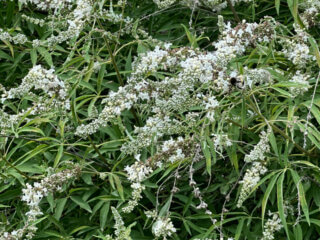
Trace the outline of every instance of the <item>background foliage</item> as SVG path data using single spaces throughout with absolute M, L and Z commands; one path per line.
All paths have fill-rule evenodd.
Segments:
M 11 231 L 22 226 L 28 210 L 21 197 L 25 184 L 39 181 L 49 174 L 65 169 L 68 162 L 79 163 L 82 167 L 81 175 L 75 180 L 64 185 L 64 191 L 50 194 L 41 201 L 41 208 L 44 214 L 37 223 L 38 230 L 32 239 L 98 239 L 114 232 L 114 215 L 111 210 L 112 206 L 116 207 L 122 216 L 125 226 L 135 223 L 131 231 L 131 237 L 136 240 L 155 239 L 152 233 L 152 222 L 143 211 L 155 209 L 158 200 L 160 212 L 171 212 L 170 217 L 177 231 L 169 239 L 219 239 L 222 230 L 225 237 L 253 240 L 261 238 L 268 210 L 279 213 L 283 227 L 276 235 L 276 239 L 316 239 L 320 234 L 320 194 L 319 190 L 320 178 L 319 158 L 320 136 L 319 128 L 320 118 L 320 103 L 319 88 L 315 88 L 319 67 L 315 60 L 313 65 L 307 66 L 314 74 L 310 79 L 311 88 L 303 95 L 294 98 L 290 92 L 288 80 L 296 66 L 276 52 L 277 45 L 270 45 L 262 49 L 251 49 L 237 59 L 237 64 L 251 67 L 268 66 L 275 83 L 270 86 L 261 85 L 244 93 L 240 90 L 229 92 L 227 98 L 230 105 L 218 121 L 210 125 L 200 125 L 192 133 L 198 136 L 204 158 L 195 164 L 195 178 L 204 200 L 212 213 L 211 217 L 195 207 L 199 204 L 199 199 L 195 198 L 186 169 L 191 159 L 183 161 L 177 186 L 179 191 L 171 195 L 175 171 L 181 165 L 175 164 L 155 171 L 145 182 L 146 187 L 138 207 L 130 214 L 121 213 L 121 207 L 130 199 L 132 189 L 124 168 L 135 162 L 134 157 L 121 152 L 121 146 L 128 141 L 135 126 L 144 124 L 149 114 L 143 111 L 125 111 L 121 116 L 122 124 L 111 123 L 88 138 L 82 138 L 74 134 L 77 126 L 93 118 L 96 112 L 102 112 L 101 100 L 112 90 L 116 91 L 130 75 L 135 57 L 154 48 L 159 40 L 172 43 L 174 48 L 187 46 L 199 48 L 204 51 L 213 51 L 212 42 L 219 38 L 218 14 L 203 6 L 192 9 L 184 5 L 176 4 L 161 10 L 151 1 L 131 0 L 122 6 L 114 4 L 114 11 L 132 19 L 133 30 L 126 34 L 117 34 L 127 25 L 123 22 L 114 23 L 106 17 L 85 25 L 79 37 L 53 46 L 33 46 L 30 41 L 37 39 L 46 39 L 52 34 L 52 28 L 27 21 L 23 15 L 63 24 L 58 14 L 53 20 L 48 17 L 48 12 L 37 9 L 32 4 L 22 5 L 17 1 L 0 1 L 0 28 L 14 34 L 23 33 L 31 40 L 23 44 L 15 44 L 9 41 L 0 41 L 0 83 L 7 89 L 18 86 L 34 65 L 40 64 L 47 69 L 54 67 L 57 75 L 69 84 L 70 112 L 61 115 L 51 112 L 28 118 L 28 112 L 8 130 L 2 132 L 0 139 L 1 155 L 0 215 L 3 231 Z M 220 12 L 226 22 L 230 21 L 232 26 L 237 25 L 237 17 L 248 22 L 258 22 L 267 15 L 287 27 L 285 35 L 292 38 L 293 22 L 299 22 L 298 0 L 279 1 L 262 0 L 236 5 L 236 16 L 229 7 Z M 270 136 L 271 151 L 268 155 L 268 171 L 253 190 L 241 208 L 236 207 L 241 188 L 239 183 L 248 167 L 242 159 L 258 143 L 260 132 L 269 126 L 272 130 Z M 216 154 L 211 136 L 222 129 L 233 141 L 232 146 L 224 149 L 222 157 Z M 16 113 L 30 104 L 30 100 L 22 98 L 3 103 L 3 109 L 10 109 L 10 113 Z M 310 36 L 310 48 L 320 62 L 318 46 L 319 30 L 318 25 L 308 28 Z M 311 117 L 308 126 L 307 143 L 304 147 L 304 134 L 309 108 L 312 100 Z M 96 8 L 110 9 L 111 1 L 95 1 Z M 145 160 L 153 154 L 153 146 L 141 152 Z M 99 30 L 112 33 L 112 37 L 99 34 Z M 291 215 L 286 213 L 288 206 L 294 209 Z M 94 62 L 99 62 L 102 67 L 95 69 Z M 209 217 L 217 220 L 214 225 Z M 283 76 L 277 70 L 285 71 Z M 1 121 L 9 120 L 0 116 Z M 140 30 L 150 35 L 146 37 Z

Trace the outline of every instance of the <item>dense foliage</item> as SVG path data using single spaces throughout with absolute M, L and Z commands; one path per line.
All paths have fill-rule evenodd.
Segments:
M 0 239 L 102 239 L 106 240 L 183 239 L 204 240 L 273 239 L 312 240 L 320 236 L 320 128 L 320 101 L 319 0 L 49 0 L 0 0 L 0 192 Z

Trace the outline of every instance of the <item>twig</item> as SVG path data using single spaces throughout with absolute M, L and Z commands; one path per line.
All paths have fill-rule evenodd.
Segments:
M 241 21 L 236 11 L 235 10 L 234 6 L 233 6 L 231 1 L 229 0 L 227 0 L 228 4 L 230 8 L 233 13 L 234 16 L 237 22 L 240 23 Z

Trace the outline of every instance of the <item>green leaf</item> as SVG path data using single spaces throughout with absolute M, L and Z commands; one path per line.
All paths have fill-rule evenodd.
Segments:
M 298 225 L 294 226 L 293 230 L 294 234 L 295 240 L 303 240 L 303 234 L 302 229 L 300 224 L 296 224 Z
M 55 204 L 54 200 L 53 193 L 49 193 L 46 198 L 47 198 L 48 204 L 49 202 L 51 212 L 53 212 L 53 211 Z
M 56 201 L 56 206 L 54 216 L 56 220 L 57 218 L 58 222 L 60 218 L 64 209 L 65 205 L 67 201 L 67 198 L 61 198 Z
M 71 235 L 81 230 L 89 229 L 92 227 L 88 226 L 82 226 L 78 227 L 74 229 L 70 232 L 70 236 Z
M 281 172 L 273 176 L 269 183 L 267 188 L 264 194 L 262 201 L 262 207 L 261 205 L 262 211 L 262 225 L 264 225 L 264 219 L 267 203 L 271 192 L 274 187 L 275 184 L 278 178 L 281 173 Z
M 206 159 L 206 169 L 209 175 L 211 175 L 211 171 L 212 163 L 211 154 L 209 148 L 209 147 L 206 141 L 204 140 L 202 143 L 202 148 L 204 155 Z
M 106 64 L 102 64 L 98 74 L 97 81 L 97 91 L 100 92 L 101 90 L 102 83 L 104 76 L 106 72 Z
M 161 209 L 159 213 L 160 218 L 162 216 L 163 216 L 169 212 L 167 211 L 169 211 L 172 200 L 172 195 L 173 197 L 172 193 L 168 199 L 167 199 L 165 204 Z
M 35 66 L 37 62 L 37 53 L 35 49 L 33 49 L 30 51 L 30 55 L 33 66 Z
M 191 33 L 190 31 L 185 25 L 181 24 L 185 31 L 188 39 L 190 43 L 191 47 L 196 48 L 198 48 L 197 39 L 196 41 L 196 36 Z
M 40 54 L 45 60 L 50 67 L 53 66 L 53 63 L 51 55 L 45 48 L 41 47 L 37 47 L 37 50 Z
M 240 239 L 243 227 L 245 218 L 241 218 L 239 222 L 236 230 L 235 237 L 235 238 L 233 239 L 238 240 Z
M 83 79 L 84 82 L 88 82 L 90 79 L 92 75 L 93 71 L 94 61 L 91 61 L 89 65 L 86 73 Z
M 103 231 L 105 227 L 108 215 L 110 208 L 110 202 L 106 202 L 103 206 L 100 211 L 100 227 L 101 231 Z
M 274 135 L 273 131 L 272 129 L 269 136 L 269 140 L 274 152 L 275 152 L 276 156 L 280 157 L 279 156 L 279 153 L 275 136 Z
M 280 218 L 282 222 L 282 224 L 284 228 L 288 239 L 290 240 L 290 237 L 288 228 L 284 211 L 284 207 L 283 190 L 283 183 L 285 176 L 286 170 L 284 170 L 282 174 L 280 176 L 277 182 L 277 202 L 279 214 Z
M 55 169 L 57 167 L 61 158 L 63 154 L 64 146 L 61 144 L 58 149 L 56 157 L 54 161 L 54 165 L 53 165 Z
M 19 162 L 20 163 L 16 165 L 18 166 L 21 165 L 26 162 L 30 159 L 41 153 L 45 152 L 49 147 L 45 144 L 40 144 L 42 145 L 39 145 L 35 148 L 25 154 L 16 161 L 13 163 L 15 164 Z
M 300 160 L 302 161 L 295 161 L 291 163 L 294 164 L 302 164 L 312 168 L 316 170 L 320 173 L 320 168 L 312 163 L 311 162 Z
M 89 212 L 92 213 L 92 211 L 88 203 L 83 200 L 80 196 L 72 196 L 70 197 L 73 202 L 74 202 L 79 206 Z
M 279 15 L 280 5 L 280 0 L 275 0 L 275 7 L 278 15 Z
M 320 54 L 319 50 L 318 45 L 315 40 L 314 38 L 310 37 L 309 36 L 309 41 L 311 45 L 313 50 L 316 57 L 317 63 L 320 68 Z
M 10 26 L 12 22 L 12 20 L 14 16 L 15 6 L 15 2 L 13 1 L 7 1 L 8 6 L 7 4 L 6 9 L 6 19 L 7 25 L 9 25 Z
M 29 132 L 38 133 L 42 135 L 43 136 L 45 136 L 44 132 L 40 129 L 35 127 L 22 127 L 20 128 L 19 128 L 17 133 L 19 134 L 23 132 Z
M 120 178 L 116 175 L 112 175 L 115 181 L 116 186 L 117 190 L 118 191 L 120 196 L 123 201 L 124 201 L 124 195 L 123 186 L 122 186 Z

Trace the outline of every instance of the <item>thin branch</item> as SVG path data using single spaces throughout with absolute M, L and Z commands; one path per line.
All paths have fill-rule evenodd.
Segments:
M 235 9 L 231 1 L 229 0 L 227 0 L 229 6 L 237 22 L 240 23 L 241 21 L 236 11 L 235 10 Z

